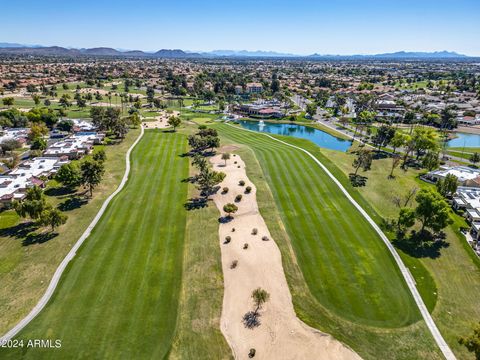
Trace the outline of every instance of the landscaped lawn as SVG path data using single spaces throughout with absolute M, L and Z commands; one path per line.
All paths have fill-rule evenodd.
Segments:
M 25 229 L 18 225 L 18 218 L 13 211 L 1 213 L 0 232 L 0 272 L 0 311 L 0 333 L 4 334 L 9 329 L 18 321 L 29 313 L 46 289 L 56 268 L 92 220 L 106 198 L 113 192 L 120 182 L 125 170 L 125 155 L 127 150 L 138 136 L 140 129 L 132 129 L 124 140 L 119 144 L 104 147 L 107 154 L 107 160 L 105 164 L 105 176 L 101 183 L 95 190 L 92 199 L 83 205 L 81 195 L 77 206 L 73 206 L 65 213 L 69 216 L 67 223 L 56 231 L 60 234 L 47 242 L 27 245 Z M 53 204 L 68 201 L 69 194 L 53 189 L 47 189 L 47 201 Z
M 19 358 L 20 354 L 25 358 L 66 358 L 70 357 L 116 359 L 164 358 L 170 350 L 177 324 L 179 299 L 182 275 L 186 214 L 183 205 L 187 196 L 187 184 L 180 180 L 188 176 L 188 159 L 179 156 L 186 150 L 186 139 L 185 135 L 148 130 L 133 152 L 131 173 L 125 189 L 112 201 L 104 215 L 67 269 L 52 299 L 43 311 L 17 337 L 24 339 L 62 339 L 62 348 L 57 350 L 24 349 L 20 351 L 8 352 L 1 349 L 0 358 Z
M 480 309 L 478 305 L 478 296 L 480 292 L 480 261 L 469 248 L 464 237 L 458 230 L 460 226 L 466 226 L 465 221 L 456 214 L 453 218 L 456 222 L 446 230 L 448 247 L 441 249 L 437 257 L 422 257 L 418 259 L 401 252 L 402 256 L 415 277 L 418 285 L 424 275 L 416 274 L 419 268 L 416 264 L 408 264 L 414 261 L 424 267 L 437 286 L 435 297 L 439 297 L 432 315 L 442 334 L 454 351 L 458 358 L 468 359 L 472 357 L 464 347 L 458 344 L 458 338 L 470 333 L 473 326 L 480 318 Z M 397 169 L 395 173 L 396 180 L 387 180 L 391 164 L 391 159 L 374 160 L 371 171 L 364 174 L 368 177 L 366 186 L 355 189 L 373 206 L 375 211 L 385 218 L 393 218 L 398 216 L 398 209 L 392 201 L 394 196 L 404 197 L 411 188 L 415 187 L 419 188 L 432 186 L 416 178 L 420 172 L 412 170 L 407 172 Z M 352 171 L 353 156 L 351 154 L 322 149 L 321 152 L 333 163 L 346 174 Z M 421 292 L 425 302 L 431 291 L 426 290 Z
M 349 345 L 364 358 L 385 358 L 408 359 L 425 357 L 438 358 L 438 350 L 420 316 L 412 297 L 391 256 L 386 247 L 373 229 L 314 161 L 300 151 L 281 144 L 262 135 L 240 130 L 228 125 L 215 125 L 225 141 L 246 145 L 240 154 L 247 160 L 247 171 L 258 188 L 260 209 L 282 252 L 284 266 L 298 316 L 311 325 L 328 332 Z M 318 152 L 318 147 L 307 141 L 295 139 L 297 144 L 307 145 Z
M 220 214 L 214 203 L 210 201 L 208 207 L 187 211 L 187 225 L 185 239 L 183 274 L 177 330 L 171 351 L 168 359 L 229 359 L 233 358 L 231 350 L 220 330 L 220 319 L 223 300 L 223 277 L 221 265 L 221 254 L 218 233 L 218 219 Z M 190 198 L 198 196 L 198 191 L 193 185 L 189 185 L 188 197 Z M 195 175 L 192 168 L 190 175 Z

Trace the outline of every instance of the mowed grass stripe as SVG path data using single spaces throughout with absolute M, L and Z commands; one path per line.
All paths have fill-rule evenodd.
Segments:
M 186 215 L 183 205 L 187 196 L 187 185 L 180 180 L 188 176 L 188 159 L 178 156 L 186 151 L 186 137 L 182 135 L 148 130 L 132 154 L 132 167 L 129 180 L 125 188 L 111 203 L 100 222 L 67 270 L 53 298 L 39 316 L 19 334 L 19 338 L 47 338 L 62 339 L 62 348 L 52 354 L 52 350 L 28 349 L 17 351 L 1 351 L 2 358 L 82 358 L 102 358 L 107 359 L 130 358 L 164 358 L 169 352 L 176 325 L 179 290 L 181 284 L 183 249 Z
M 318 215 L 312 205 L 320 203 L 318 196 L 318 192 L 312 191 L 310 195 L 307 191 L 298 193 L 302 197 L 301 202 L 305 207 L 305 213 L 296 215 L 296 220 L 292 231 L 296 234 L 300 233 L 307 238 L 314 238 L 318 230 L 311 226 L 305 226 L 305 224 L 314 224 Z M 337 282 L 336 278 L 329 278 L 322 275 L 328 273 L 328 269 L 333 267 L 333 256 L 329 256 L 319 263 L 311 276 L 316 276 L 318 281 L 322 282 L 330 291 L 336 293 L 330 295 L 336 298 L 343 298 L 350 306 L 354 306 L 353 299 L 346 297 L 345 288 L 333 285 Z M 300 179 L 291 176 L 294 172 L 288 172 L 281 171 L 282 165 L 286 155 L 279 152 L 277 152 L 271 157 L 273 173 L 278 174 L 276 180 L 283 184 L 284 187 L 295 188 L 299 189 L 307 188 L 304 183 L 299 183 Z M 310 258 L 318 256 L 317 252 L 321 251 L 334 254 L 336 250 L 330 245 L 331 243 L 327 241 L 321 244 L 313 242 L 300 242 L 301 254 L 309 254 Z M 283 192 L 279 195 L 283 203 L 287 202 L 287 209 L 298 209 L 298 199 L 296 199 L 292 192 Z M 330 227 L 326 226 L 321 229 L 327 232 L 327 236 L 324 236 L 325 239 L 334 238 Z M 354 283 L 354 279 L 350 272 L 346 274 L 351 276 L 349 276 L 348 282 Z M 295 169 L 296 174 L 301 169 Z M 304 258 L 299 261 L 306 261 Z M 294 166 L 298 163 L 294 162 Z
M 348 320 L 366 325 L 389 328 L 405 326 L 417 321 L 421 318 L 407 287 L 386 247 L 374 230 L 315 162 L 300 151 L 281 144 L 260 134 L 251 133 L 225 125 L 215 125 L 220 133 L 237 142 L 251 147 L 257 156 L 270 187 L 293 246 L 298 262 L 310 291 L 321 304 L 338 315 Z

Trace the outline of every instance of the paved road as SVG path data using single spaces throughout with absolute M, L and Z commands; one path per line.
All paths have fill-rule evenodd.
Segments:
M 24 318 L 5 334 L 0 339 L 0 344 L 11 339 L 16 335 L 38 315 L 50 299 L 54 292 L 67 265 L 75 256 L 77 251 L 90 234 L 93 229 L 98 222 L 105 211 L 108 205 L 111 201 L 123 188 L 127 182 L 130 171 L 130 153 L 143 136 L 144 132 L 143 126 L 141 128 L 141 133 L 128 150 L 126 156 L 126 167 L 124 175 L 121 182 L 118 187 L 105 201 L 97 214 L 88 227 L 57 268 L 53 276 L 45 293 L 28 315 Z
M 396 250 L 390 241 L 376 223 L 371 218 L 368 214 L 353 198 L 340 182 L 319 160 L 308 151 L 300 147 L 285 142 L 265 133 L 261 133 L 246 129 L 241 128 L 228 124 L 228 125 L 241 130 L 254 132 L 258 134 L 261 134 L 290 147 L 297 149 L 303 152 L 313 159 L 318 166 L 329 176 L 353 205 L 377 232 L 394 258 L 410 290 L 418 308 L 432 335 L 438 346 L 447 360 L 455 360 L 456 358 L 453 352 L 443 338 L 420 295 L 416 287 L 414 278 L 404 264 Z

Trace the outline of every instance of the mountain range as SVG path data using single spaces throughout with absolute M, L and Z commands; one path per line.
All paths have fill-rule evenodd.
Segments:
M 215 50 L 208 52 L 190 52 L 178 49 L 164 49 L 154 52 L 147 52 L 139 50 L 121 50 L 107 47 L 85 48 L 78 49 L 55 46 L 27 45 L 12 43 L 0 43 L 0 54 L 23 55 L 56 56 L 68 56 L 74 57 L 81 56 L 100 56 L 131 57 L 168 58 L 210 58 L 215 57 L 238 58 L 289 58 L 320 59 L 353 59 L 351 60 L 362 59 L 465 59 L 470 57 L 454 52 L 447 51 L 425 52 L 409 52 L 403 51 L 388 53 L 369 55 L 346 55 L 314 54 L 306 56 L 271 51 L 223 50 Z

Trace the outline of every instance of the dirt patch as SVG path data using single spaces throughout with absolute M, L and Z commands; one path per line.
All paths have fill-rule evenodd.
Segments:
M 179 116 L 180 113 L 178 111 L 174 111 L 170 113 L 165 112 L 167 111 L 162 111 L 159 115 L 152 118 L 148 117 L 144 118 L 143 121 L 143 125 L 145 129 L 160 128 L 167 128 L 171 126 L 167 124 L 169 117 L 175 116 Z

